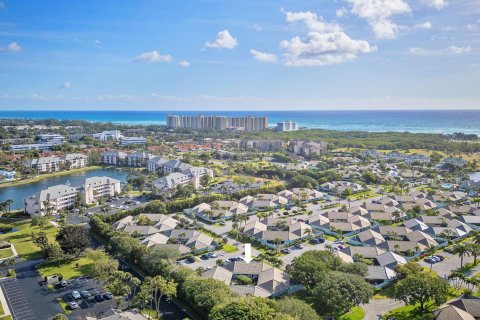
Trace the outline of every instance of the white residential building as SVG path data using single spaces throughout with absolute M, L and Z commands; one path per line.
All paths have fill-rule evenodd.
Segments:
M 136 145 L 145 145 L 146 143 L 146 138 L 144 137 L 121 137 L 120 140 L 120 144 L 121 146 Z
M 148 161 L 149 160 L 154 158 L 154 156 L 146 152 L 135 152 L 128 154 L 126 157 L 126 162 L 128 166 L 135 167 L 141 167 L 146 165 Z
M 166 193 L 171 191 L 180 185 L 184 185 L 188 184 L 192 185 L 195 189 L 199 189 L 201 187 L 200 180 L 201 176 L 207 175 L 213 178 L 214 175 L 213 170 L 201 167 L 191 167 L 186 170 L 181 172 L 174 172 L 169 174 L 154 181 L 153 182 L 154 187 Z
M 285 122 L 281 122 L 277 123 L 276 131 L 280 131 L 284 132 L 289 131 L 297 131 L 298 129 L 298 125 L 296 122 L 290 121 L 283 121 Z
M 151 172 L 158 172 L 163 171 L 163 165 L 169 161 L 160 157 L 155 157 L 147 161 L 147 170 Z
M 319 155 L 325 154 L 328 150 L 327 149 L 327 143 L 322 141 L 318 142 L 304 141 L 294 141 L 294 154 L 300 155 L 309 156 L 314 154 Z
M 32 196 L 24 199 L 25 211 L 32 216 L 41 216 L 46 215 L 48 210 L 52 210 L 51 213 L 56 212 L 59 210 L 70 208 L 74 206 L 77 195 L 79 191 L 77 187 L 75 187 L 64 185 L 56 185 L 43 190 Z
M 59 157 L 55 156 L 46 157 L 42 157 L 25 161 L 24 163 L 24 167 L 33 169 L 39 173 L 43 173 L 56 172 L 61 170 L 62 168 L 67 169 L 74 169 L 81 168 L 85 167 L 88 163 L 88 156 L 81 154 L 75 153 L 77 154 L 67 154 L 64 156 Z
M 83 186 L 83 198 L 84 204 L 89 204 L 94 203 L 98 199 L 104 197 L 111 197 L 116 194 L 121 192 L 121 188 L 120 181 L 109 177 L 104 176 L 102 177 L 95 177 L 87 178 Z
M 100 133 L 93 134 L 92 137 L 97 140 L 103 141 L 114 140 L 118 140 L 123 137 L 122 133 L 118 130 L 115 130 L 111 131 L 104 131 Z
M 123 152 L 115 150 L 111 151 L 107 151 L 101 154 L 102 164 L 111 165 L 119 165 L 123 164 L 127 154 Z
M 67 139 L 63 136 L 59 134 L 40 134 L 38 137 L 40 142 L 43 143 L 51 143 L 56 145 L 63 144 L 66 140 Z
M 14 153 L 17 152 L 24 152 L 30 150 L 44 151 L 48 151 L 56 144 L 50 143 L 44 143 L 42 144 L 33 144 L 15 145 L 11 145 L 11 149 Z

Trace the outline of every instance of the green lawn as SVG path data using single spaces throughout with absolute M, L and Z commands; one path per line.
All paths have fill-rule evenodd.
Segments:
M 387 319 L 392 318 L 396 320 L 428 320 L 432 319 L 431 313 L 434 308 L 427 307 L 428 310 L 423 313 L 420 312 L 417 305 L 409 306 L 404 306 L 394 309 L 388 313 L 383 316 L 383 319 Z
M 0 259 L 2 259 L 10 257 L 14 254 L 13 253 L 11 249 L 12 248 L 7 248 L 5 249 L 0 249 Z
M 65 301 L 61 298 L 57 298 L 57 301 L 60 305 L 65 313 L 66 314 L 68 315 L 69 314 L 72 312 Z
M 338 318 L 340 320 L 360 320 L 364 319 L 365 315 L 365 310 L 360 307 L 354 307 L 350 312 L 343 315 Z
M 57 264 L 45 264 L 38 267 L 39 272 L 42 277 L 48 276 L 56 274 L 58 275 L 62 275 L 64 280 L 67 280 L 88 274 L 93 263 L 92 261 L 86 258 L 80 258 L 57 266 Z
M 31 240 L 31 232 L 37 233 L 41 231 L 45 232 L 48 238 L 53 240 L 58 231 L 58 228 L 51 225 L 48 225 L 42 229 L 38 227 L 31 227 L 30 220 L 20 220 L 22 221 L 8 222 L 1 222 L 0 225 L 1 228 L 15 228 L 19 230 L 17 231 L 1 235 L 0 236 L 0 240 L 4 240 L 13 244 L 20 257 L 27 259 L 41 258 L 41 251 Z
M 226 252 L 233 252 L 237 251 L 236 247 L 232 245 L 227 243 L 227 244 L 224 245 L 222 249 Z
M 12 320 L 12 317 L 9 315 L 5 315 L 7 316 L 2 316 L 1 315 L 0 320 Z

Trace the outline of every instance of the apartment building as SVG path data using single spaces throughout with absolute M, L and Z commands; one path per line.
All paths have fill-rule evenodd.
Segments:
M 127 154 L 123 152 L 115 150 L 111 150 L 113 151 L 108 151 L 104 152 L 101 154 L 102 164 L 109 165 L 113 165 L 117 166 L 118 165 L 122 165 L 125 161 Z
M 283 132 L 290 131 L 297 131 L 298 129 L 298 125 L 296 122 L 290 121 L 283 121 L 285 122 L 281 122 L 277 123 L 277 125 L 276 130 L 279 131 Z
M 15 145 L 11 145 L 10 149 L 15 153 L 16 152 L 25 152 L 31 150 L 44 151 L 48 151 L 52 149 L 52 147 L 56 144 L 50 143 L 44 143 L 42 144 L 27 144 Z
M 38 173 L 48 173 L 55 172 L 59 171 L 63 169 L 72 169 L 81 168 L 85 167 L 88 163 L 88 156 L 81 154 L 76 153 L 74 154 L 66 154 L 65 156 L 57 157 L 59 156 L 42 157 L 28 160 L 24 162 L 24 167 L 35 170 Z
M 103 141 L 116 140 L 114 141 L 118 140 L 123 137 L 122 133 L 118 130 L 113 130 L 111 131 L 104 131 L 100 133 L 93 134 L 92 137 L 97 140 Z
M 29 197 L 24 199 L 25 211 L 32 216 L 41 216 L 53 213 L 63 209 L 72 208 L 75 204 L 79 188 L 65 185 L 56 185 L 43 190 Z
M 286 144 L 283 140 L 275 139 L 264 139 L 260 140 L 244 140 L 240 143 L 243 148 L 250 149 L 255 149 L 262 152 L 269 151 L 276 151 L 281 150 L 285 148 Z
M 167 115 L 167 127 L 171 129 L 180 128 L 203 129 L 207 129 L 222 130 L 232 128 L 242 129 L 248 131 L 257 131 L 266 130 L 268 127 L 268 117 L 255 117 L 251 116 L 241 117 L 228 117 L 224 116 L 208 115 L 184 116 L 176 115 Z
M 53 134 L 49 133 L 51 134 L 40 134 L 38 137 L 40 142 L 43 143 L 51 143 L 57 145 L 62 144 L 66 142 L 66 137 L 63 136 L 59 134 Z
M 307 156 L 314 155 L 320 155 L 324 154 L 328 152 L 327 145 L 327 143 L 322 141 L 317 142 L 307 141 L 294 141 L 294 154 L 299 155 Z
M 146 138 L 144 137 L 121 137 L 120 140 L 120 144 L 121 146 L 138 145 L 145 145 L 146 143 Z
M 207 175 L 213 178 L 214 175 L 213 170 L 201 167 L 189 167 L 188 169 L 181 172 L 176 172 L 170 173 L 165 176 L 158 179 L 153 182 L 154 187 L 162 192 L 167 193 L 171 193 L 177 186 L 191 184 L 195 189 L 199 189 L 201 187 L 200 178 L 205 175 Z
M 142 167 L 146 165 L 148 161 L 154 158 L 154 156 L 153 155 L 146 152 L 135 152 L 128 154 L 126 157 L 126 164 L 131 167 Z
M 95 177 L 87 178 L 84 183 L 82 188 L 83 194 L 83 201 L 85 205 L 91 204 L 95 202 L 100 198 L 105 197 L 111 197 L 121 192 L 121 188 L 120 181 L 109 177 L 104 176 L 102 177 Z

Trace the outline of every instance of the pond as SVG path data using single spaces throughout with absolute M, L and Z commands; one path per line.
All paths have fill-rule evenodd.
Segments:
M 89 170 L 81 172 L 77 172 L 67 175 L 65 175 L 50 177 L 32 183 L 0 188 L 0 202 L 9 199 L 13 200 L 11 207 L 12 210 L 20 209 L 24 209 L 24 198 L 28 197 L 35 193 L 54 185 L 63 184 L 69 184 L 73 186 L 78 186 L 82 184 L 86 178 L 97 176 L 106 176 L 125 182 L 130 171 L 112 168 L 100 168 L 98 169 Z

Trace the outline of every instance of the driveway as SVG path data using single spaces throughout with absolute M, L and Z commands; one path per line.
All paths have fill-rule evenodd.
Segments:
M 365 311 L 365 315 L 364 320 L 377 320 L 382 319 L 383 315 L 396 308 L 403 306 L 404 304 L 403 302 L 392 299 L 372 299 L 369 303 L 361 306 Z
M 441 277 L 447 276 L 460 267 L 460 259 L 457 255 L 453 255 L 449 253 L 445 252 L 439 252 L 439 255 L 446 257 L 444 261 L 432 265 L 432 270 L 434 271 Z M 474 257 L 468 256 L 464 256 L 464 264 L 468 262 L 472 262 Z M 420 266 L 421 265 L 427 268 L 430 268 L 430 264 L 425 262 L 423 258 L 420 262 Z
M 200 260 L 193 263 L 187 263 L 185 266 L 194 270 L 200 267 L 207 269 L 212 268 L 216 266 L 216 260 L 221 259 L 223 260 L 240 256 L 244 257 L 244 249 L 245 245 L 242 243 L 238 243 L 238 250 L 234 252 L 226 252 L 222 250 L 214 252 L 219 256 L 216 258 L 212 258 L 205 260 Z M 259 251 L 252 247 L 252 257 L 258 257 Z M 229 241 L 230 244 L 235 245 L 235 243 Z
M 285 255 L 280 258 L 283 262 L 285 267 L 286 266 L 292 262 L 294 258 L 298 257 L 299 256 L 305 252 L 313 250 L 326 250 L 324 245 L 331 244 L 334 242 L 326 240 L 325 243 L 317 244 L 313 245 L 309 244 L 304 244 L 304 248 L 300 249 L 294 246 L 290 247 L 291 251 L 290 253 Z

